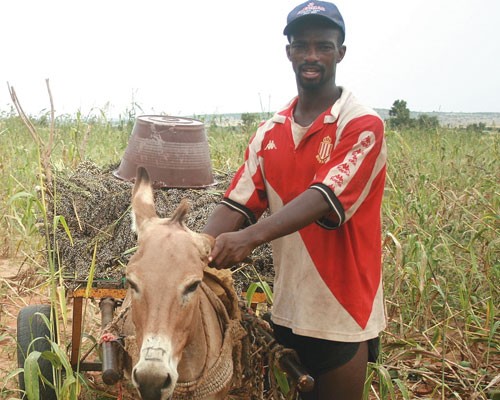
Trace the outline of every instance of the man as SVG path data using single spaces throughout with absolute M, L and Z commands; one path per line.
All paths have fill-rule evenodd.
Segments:
M 316 379 L 315 392 L 302 394 L 302 399 L 362 399 L 367 361 L 375 359 L 378 351 L 378 335 L 385 326 L 381 277 L 381 203 L 384 189 L 386 158 L 383 122 L 373 110 L 360 104 L 348 90 L 335 84 L 336 68 L 346 54 L 344 21 L 336 6 L 328 2 L 309 1 L 298 6 L 289 13 L 284 33 L 289 38 L 286 53 L 295 73 L 298 95 L 286 107 L 260 126 L 252 138 L 245 154 L 245 161 L 234 177 L 224 197 L 207 222 L 204 232 L 217 238 L 211 255 L 212 265 L 220 268 L 229 267 L 243 260 L 257 245 L 272 241 L 275 275 L 272 317 L 276 338 L 286 346 L 296 349 L 304 365 Z M 270 210 L 270 217 L 258 220 L 266 208 Z

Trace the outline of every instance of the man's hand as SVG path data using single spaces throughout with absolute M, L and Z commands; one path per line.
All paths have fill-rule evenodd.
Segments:
M 237 231 L 239 227 L 243 225 L 244 217 L 239 213 L 223 205 L 218 206 L 215 211 L 210 217 L 204 232 L 216 237 L 216 241 L 209 259 L 209 265 L 216 268 L 229 268 L 245 259 L 260 244 L 268 242 L 297 231 L 331 212 L 330 205 L 319 191 L 314 189 L 308 189 L 274 214 L 244 229 Z
M 246 259 L 258 244 L 250 236 L 247 228 L 236 232 L 223 233 L 217 236 L 214 247 L 210 256 L 209 257 L 209 266 L 220 269 L 225 268 L 229 268 Z

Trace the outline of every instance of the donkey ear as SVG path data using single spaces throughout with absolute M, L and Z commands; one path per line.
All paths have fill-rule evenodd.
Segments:
M 132 210 L 137 231 L 138 233 L 146 220 L 157 217 L 155 209 L 153 191 L 150 179 L 146 169 L 138 166 L 136 178 L 132 193 Z
M 185 226 L 184 223 L 185 218 L 188 212 L 190 207 L 189 203 L 187 199 L 182 199 L 180 203 L 169 220 L 168 223 L 176 223 L 183 227 Z
M 213 248 L 215 244 L 215 239 L 211 236 L 207 234 L 201 233 L 192 233 L 194 234 L 196 243 L 200 251 L 200 255 L 202 260 L 207 263 L 208 263 L 208 256 L 210 255 Z

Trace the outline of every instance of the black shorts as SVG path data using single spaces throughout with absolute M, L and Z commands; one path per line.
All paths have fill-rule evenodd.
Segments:
M 326 372 L 337 368 L 345 364 L 353 358 L 359 348 L 360 342 L 339 342 L 303 336 L 294 334 L 291 329 L 272 323 L 276 340 L 283 346 L 294 349 L 298 354 L 301 362 L 308 372 L 314 376 L 318 376 Z M 379 337 L 367 341 L 369 358 L 368 361 L 373 362 L 377 360 L 379 352 Z

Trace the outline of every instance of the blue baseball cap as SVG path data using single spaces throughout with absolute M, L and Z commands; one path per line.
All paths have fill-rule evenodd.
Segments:
M 328 21 L 336 25 L 342 32 L 345 39 L 345 26 L 343 18 L 335 4 L 323 1 L 307 1 L 295 7 L 288 15 L 287 20 L 287 24 L 283 32 L 284 35 L 289 35 L 291 29 L 298 21 L 310 16 L 319 17 Z

